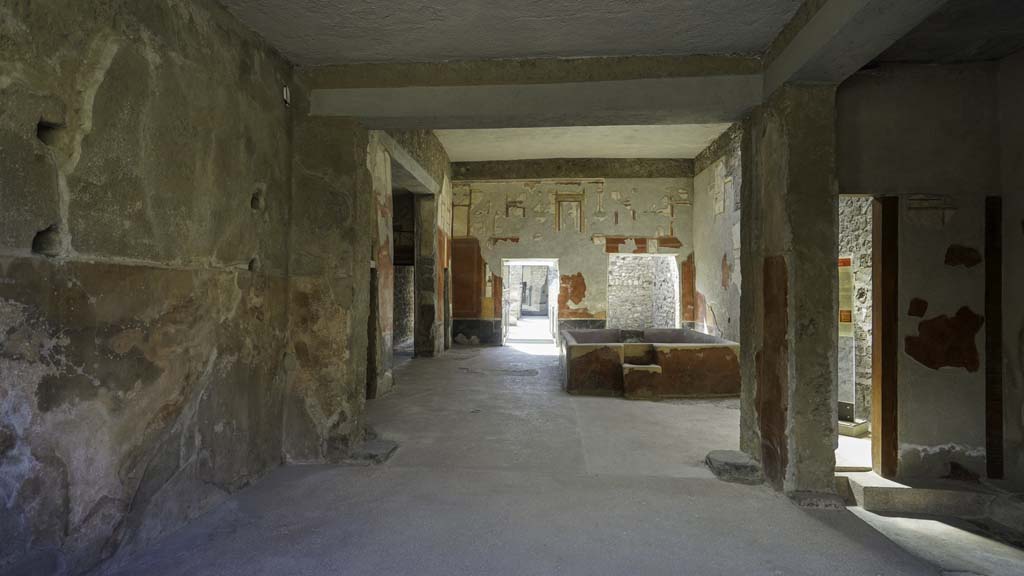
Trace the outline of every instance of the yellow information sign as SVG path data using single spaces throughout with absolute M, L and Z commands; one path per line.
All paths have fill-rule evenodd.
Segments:
M 838 265 L 839 319 L 839 336 L 854 337 L 853 315 L 854 297 L 854 283 L 852 267 L 852 258 L 839 258 Z

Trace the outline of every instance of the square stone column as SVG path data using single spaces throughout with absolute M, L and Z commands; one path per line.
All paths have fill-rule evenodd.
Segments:
M 289 316 L 286 391 L 285 395 L 283 453 L 286 461 L 303 462 L 343 459 L 353 445 L 362 440 L 366 389 L 371 257 L 374 201 L 372 179 L 367 167 L 368 131 L 352 120 L 337 118 L 314 118 L 297 114 L 293 132 L 292 194 L 289 248 Z
M 437 226 L 438 197 L 430 195 L 417 195 L 415 204 L 416 220 L 415 306 L 416 310 L 414 330 L 414 352 L 416 357 L 431 357 L 441 355 L 444 350 L 444 333 L 442 309 L 443 285 L 440 280 L 443 268 L 439 269 L 440 237 Z
M 785 85 L 747 119 L 744 140 L 744 165 L 742 229 L 742 356 L 741 449 L 761 461 L 767 481 L 786 493 L 833 493 L 834 446 L 837 417 L 837 241 L 838 197 L 835 173 L 835 87 L 823 85 Z

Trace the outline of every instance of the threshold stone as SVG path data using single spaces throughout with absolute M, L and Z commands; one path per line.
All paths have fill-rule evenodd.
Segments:
M 720 481 L 754 485 L 762 483 L 764 479 L 761 468 L 759 463 L 743 452 L 735 450 L 716 450 L 709 453 L 704 462 Z

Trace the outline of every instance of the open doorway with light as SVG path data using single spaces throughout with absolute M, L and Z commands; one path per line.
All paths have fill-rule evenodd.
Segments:
M 876 383 L 874 339 L 882 334 L 876 334 L 876 328 L 889 330 L 884 326 L 879 327 L 874 317 L 877 313 L 875 298 L 876 276 L 884 272 L 880 269 L 876 270 L 875 263 L 879 255 L 875 252 L 883 246 L 875 246 L 876 228 L 881 223 L 876 220 L 876 200 L 871 197 L 842 195 L 839 200 L 838 253 L 838 330 L 837 347 L 838 385 L 836 470 L 842 472 L 869 471 L 873 469 L 872 443 L 879 439 L 873 437 L 872 415 L 875 408 L 872 401 L 873 389 Z
M 558 308 L 559 280 L 558 261 L 554 259 L 504 259 L 502 270 L 503 282 L 502 309 L 503 342 L 553 343 L 557 340 L 558 326 Z

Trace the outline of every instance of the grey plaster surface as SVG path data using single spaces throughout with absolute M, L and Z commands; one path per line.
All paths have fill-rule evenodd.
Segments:
M 372 467 L 315 466 L 282 468 L 126 565 L 116 574 L 257 576 L 267 574 L 668 574 L 903 575 L 936 574 L 936 570 L 904 552 L 849 513 L 802 510 L 766 487 L 737 486 L 714 480 L 699 462 L 711 448 L 735 448 L 739 414 L 735 400 L 664 403 L 629 402 L 614 398 L 572 398 L 558 389 L 558 360 L 550 346 L 519 345 L 505 348 L 459 348 L 440 358 L 412 360 L 395 370 L 396 392 L 370 403 L 368 418 L 382 437 L 398 441 L 400 448 L 386 464 Z
M 437 134 L 454 162 L 496 161 L 560 158 L 693 158 L 729 127 L 728 123 L 637 126 L 587 126 L 450 130 L 437 130 Z
M 559 80 L 551 83 L 453 86 L 436 85 L 392 87 L 340 88 L 315 89 L 311 91 L 312 115 L 356 118 L 368 128 L 388 130 L 399 129 L 488 129 L 581 126 L 692 125 L 735 122 L 762 100 L 762 83 L 760 74 L 740 74 L 568 82 Z
M 544 0 L 512 0 L 489 4 L 474 0 L 441 0 L 427 3 L 404 0 L 388 2 L 353 2 L 341 0 L 220 0 L 232 13 L 266 38 L 296 63 L 317 65 L 353 62 L 431 61 L 537 57 L 567 57 L 648 54 L 760 54 L 798 8 L 799 0 L 659 0 L 637 3 L 626 0 L 578 0 L 574 2 L 548 2 Z

